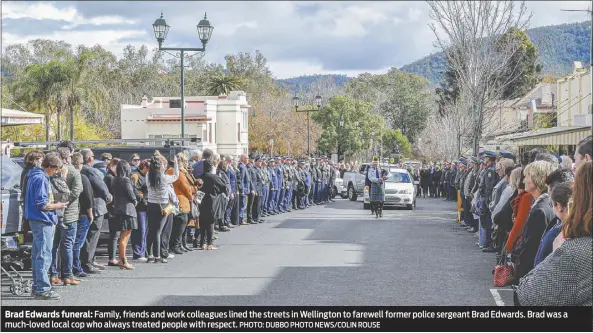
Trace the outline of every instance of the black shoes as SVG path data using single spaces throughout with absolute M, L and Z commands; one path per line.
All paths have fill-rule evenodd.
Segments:
M 176 254 L 181 255 L 185 253 L 185 252 L 180 249 L 180 248 L 175 248 L 171 249 L 171 251 L 172 252 Z

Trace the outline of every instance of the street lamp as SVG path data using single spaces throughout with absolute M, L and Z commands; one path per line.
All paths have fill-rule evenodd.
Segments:
M 315 101 L 317 108 L 317 109 L 298 110 L 300 103 L 299 97 L 295 96 L 292 100 L 293 100 L 293 105 L 295 108 L 296 112 L 306 112 L 307 114 L 307 138 L 308 156 L 311 156 L 310 135 L 310 117 L 309 113 L 312 112 L 320 111 L 321 108 L 322 98 L 320 95 L 316 95 L 318 96 L 315 96 Z
M 202 44 L 202 48 L 165 48 L 161 46 L 167 37 L 170 27 L 163 17 L 163 12 L 161 15 L 153 24 L 153 30 L 159 46 L 159 51 L 179 51 L 178 55 L 168 54 L 180 59 L 181 75 L 181 138 L 185 139 L 185 112 L 184 89 L 184 60 L 185 52 L 205 52 L 205 47 L 211 36 L 214 28 L 209 22 L 205 13 L 204 18 L 197 25 L 198 36 Z

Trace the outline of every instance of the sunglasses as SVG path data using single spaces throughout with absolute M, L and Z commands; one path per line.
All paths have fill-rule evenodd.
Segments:
M 137 162 L 135 161 L 140 161 L 140 159 L 133 159 L 132 161 Z

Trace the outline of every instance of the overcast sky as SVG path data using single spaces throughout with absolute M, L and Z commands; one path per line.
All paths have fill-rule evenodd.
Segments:
M 165 46 L 201 47 L 196 31 L 196 25 L 206 12 L 211 23 L 215 28 L 206 52 L 206 60 L 222 63 L 226 54 L 259 50 L 267 57 L 269 66 L 278 79 L 304 75 L 332 73 L 354 76 L 364 72 L 382 73 L 391 67 L 400 67 L 436 51 L 433 45 L 434 37 L 428 25 L 427 4 L 421 1 L 408 2 L 300 1 L 235 2 L 221 1 L 216 2 L 132 1 L 66 1 L 52 2 L 2 1 L 2 47 L 38 38 L 63 40 L 73 45 L 84 44 L 89 46 L 100 44 L 119 56 L 126 45 L 146 45 L 152 49 L 157 45 L 152 30 L 152 24 L 162 11 L 167 22 L 171 27 Z M 526 3 L 533 14 L 530 26 L 535 27 L 588 20 L 587 13 L 560 12 L 560 9 L 588 9 L 589 1 L 532 1 Z

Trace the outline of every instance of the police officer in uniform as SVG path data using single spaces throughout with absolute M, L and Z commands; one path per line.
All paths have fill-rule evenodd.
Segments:
M 335 181 L 337 177 L 338 171 L 335 166 L 331 165 L 330 164 L 329 185 L 328 183 L 329 191 L 329 201 L 334 202 L 335 202 L 333 199 L 333 190 L 335 185 Z
M 301 168 L 304 176 L 305 183 L 306 189 L 305 187 L 305 192 L 303 196 L 301 206 L 302 204 L 303 209 L 309 208 L 310 206 L 310 192 L 311 194 L 313 184 L 311 176 L 310 168 L 311 162 L 307 160 L 302 160 L 298 163 Z
M 257 183 L 258 179 L 257 174 L 257 170 L 255 169 L 254 156 L 250 154 L 247 166 L 247 173 L 253 188 L 255 190 L 254 193 L 249 193 L 247 197 L 246 219 L 248 224 L 257 224 L 258 222 L 254 220 L 254 211 L 257 207 L 258 202 L 257 193 Z
M 270 177 L 266 163 L 265 156 L 257 156 L 256 159 L 256 165 L 261 176 L 263 185 L 262 190 L 262 195 L 260 199 L 260 207 L 261 217 L 267 217 L 268 215 L 267 210 L 267 206 L 269 194 L 270 182 Z
M 253 222 L 258 223 L 263 223 L 264 221 L 262 218 L 262 212 L 264 189 L 264 181 L 263 176 L 261 170 L 261 160 L 259 156 L 254 156 L 254 166 L 255 178 L 254 187 L 256 192 L 252 209 L 252 218 Z
M 316 167 L 316 162 L 315 158 L 312 158 L 309 165 L 309 170 L 311 178 L 311 189 L 309 195 L 309 206 L 314 206 L 316 205 L 315 200 L 316 202 L 317 186 L 317 180 L 318 182 Z
M 472 201 L 474 197 L 474 192 L 472 192 L 476 182 L 476 178 L 478 177 L 479 169 L 479 161 L 477 157 L 472 156 L 469 160 L 469 168 L 466 176 L 464 180 L 463 191 L 464 196 L 462 201 L 464 212 L 466 212 L 464 215 L 464 222 L 466 226 L 466 230 L 471 233 L 474 233 L 478 231 L 477 222 L 474 215 L 471 211 L 472 205 Z
M 276 194 L 278 191 L 278 185 L 276 173 L 275 162 L 275 158 L 269 158 L 268 161 L 268 165 L 267 169 L 269 176 L 270 181 L 268 198 L 266 206 L 268 215 L 277 215 L 276 206 Z
M 491 234 L 492 230 L 492 226 L 491 213 L 489 207 L 492 196 L 493 189 L 498 182 L 498 175 L 496 171 L 496 153 L 489 151 L 484 151 L 484 160 L 486 164 L 478 190 L 478 202 L 477 206 L 479 213 L 480 224 L 484 231 L 484 245 L 483 252 L 495 252 L 493 245 Z
M 276 160 L 276 165 L 275 170 L 278 190 L 276 194 L 275 203 L 275 210 L 277 214 L 284 213 L 282 206 L 282 201 L 285 192 L 284 187 L 284 176 L 282 164 L 282 157 L 277 155 Z

